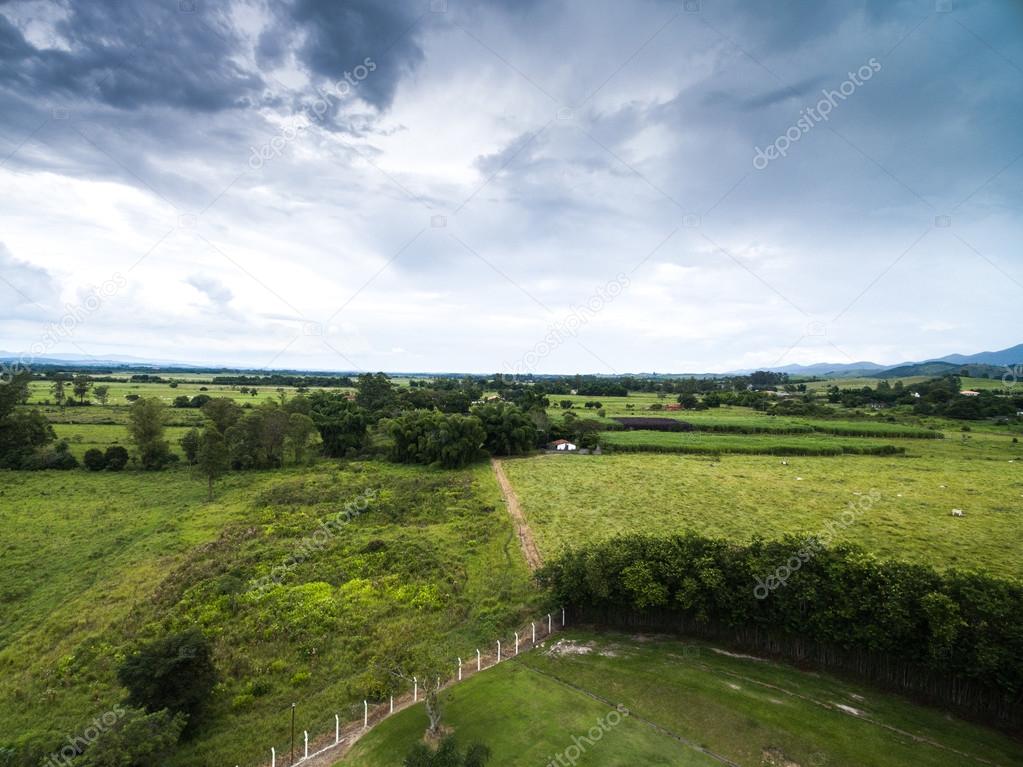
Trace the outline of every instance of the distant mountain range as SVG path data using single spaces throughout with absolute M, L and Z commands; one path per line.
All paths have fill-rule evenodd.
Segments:
M 766 368 L 775 372 L 782 372 L 797 376 L 813 376 L 825 378 L 842 378 L 861 377 L 878 378 L 920 376 L 937 376 L 967 368 L 971 376 L 983 376 L 996 373 L 1002 376 L 1005 366 L 1023 365 L 1023 343 L 998 351 L 986 351 L 970 355 L 954 354 L 939 358 L 915 362 L 911 361 L 887 366 L 867 361 L 848 363 L 819 363 L 811 365 L 790 365 Z M 737 374 L 753 372 L 752 370 L 730 371 Z
M 886 366 L 868 361 L 848 363 L 818 363 L 810 365 L 791 364 L 779 367 L 758 368 L 798 376 L 810 376 L 824 378 L 889 378 L 919 376 L 936 376 L 966 368 L 970 376 L 985 377 L 1000 377 L 1005 371 L 1005 366 L 1023 365 L 1023 343 L 1000 351 L 986 351 L 970 355 L 952 354 L 941 358 Z M 32 359 L 32 365 L 38 367 L 54 367 L 67 366 L 125 370 L 151 370 L 211 372 L 297 373 L 329 375 L 350 373 L 353 371 L 338 371 L 279 369 L 272 371 L 235 366 L 202 365 L 121 355 L 112 355 L 100 358 L 69 354 L 53 354 Z M 0 350 L 0 363 L 16 362 L 20 355 Z M 452 376 L 458 373 L 435 374 L 406 371 L 390 371 L 394 374 L 430 376 L 435 375 Z M 752 373 L 753 369 L 727 371 L 724 375 L 739 375 Z M 716 374 L 705 373 L 701 374 L 682 374 L 709 377 Z

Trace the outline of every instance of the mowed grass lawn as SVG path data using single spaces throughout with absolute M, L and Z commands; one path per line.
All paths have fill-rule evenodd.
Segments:
M 771 539 L 787 533 L 812 534 L 839 517 L 849 504 L 876 490 L 881 499 L 838 533 L 838 539 L 857 543 L 880 556 L 944 567 L 972 568 L 1018 579 L 1023 563 L 1023 449 L 1005 436 L 975 433 L 964 441 L 954 436 L 945 440 L 897 440 L 908 448 L 905 456 L 780 457 L 743 455 L 704 456 L 651 454 L 551 455 L 505 461 L 506 470 L 544 556 L 548 558 L 564 548 L 625 533 L 667 534 L 691 531 L 745 542 L 756 536 Z M 951 517 L 953 507 L 965 510 L 962 518 Z
M 492 764 L 501 766 L 571 764 L 599 767 L 654 764 L 707 765 L 723 763 L 694 748 L 699 746 L 744 767 L 866 767 L 959 767 L 972 764 L 1013 765 L 1023 761 L 1023 746 L 996 731 L 956 720 L 942 712 L 827 675 L 801 672 L 789 666 L 727 653 L 703 643 L 683 643 L 675 639 L 568 631 L 547 641 L 544 646 L 448 689 L 443 695 L 444 720 L 462 744 L 480 740 L 493 750 Z M 356 767 L 394 767 L 423 734 L 427 721 L 422 704 L 389 718 L 363 738 L 341 764 Z M 623 705 L 631 714 L 578 753 L 565 751 L 601 721 L 610 724 L 611 703 Z

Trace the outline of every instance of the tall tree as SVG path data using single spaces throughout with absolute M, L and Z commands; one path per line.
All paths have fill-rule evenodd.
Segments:
M 101 405 L 106 405 L 108 401 L 110 387 L 106 385 L 98 385 L 93 388 L 93 392 L 97 399 Z
M 137 449 L 139 462 L 144 470 L 162 469 L 172 460 L 169 444 L 164 438 L 166 405 L 158 398 L 139 398 L 129 408 L 127 427 L 130 439 Z
M 80 403 L 84 404 L 87 395 L 92 385 L 92 381 L 90 377 L 83 373 L 76 373 L 72 379 L 72 386 L 75 396 L 78 397 Z
M 227 443 L 222 433 L 210 424 L 203 432 L 199 442 L 196 458 L 196 468 L 206 478 L 208 485 L 208 500 L 213 501 L 213 493 L 214 481 L 225 474 L 230 467 L 230 455 Z
M 66 386 L 67 380 L 59 374 L 54 380 L 51 389 L 55 403 L 63 409 L 65 405 L 67 397 Z
M 331 457 L 343 457 L 348 451 L 360 448 L 364 441 L 367 428 L 367 417 L 363 409 L 339 392 L 314 392 L 309 398 L 310 408 L 310 416 L 321 436 L 324 454 Z

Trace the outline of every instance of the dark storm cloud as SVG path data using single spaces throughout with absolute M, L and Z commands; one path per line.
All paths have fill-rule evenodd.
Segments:
M 243 105 L 246 96 L 264 87 L 259 73 L 245 71 L 231 59 L 241 42 L 228 22 L 205 4 L 171 3 L 127 3 L 116 0 L 92 0 L 66 5 L 67 16 L 56 23 L 54 31 L 66 42 L 66 48 L 36 48 L 7 18 L 0 18 L 0 83 L 5 89 L 32 94 L 38 99 L 86 100 L 125 110 L 154 105 L 175 107 L 192 111 L 207 112 Z
M 332 0 L 295 0 L 286 10 L 277 12 L 282 23 L 294 23 L 301 39 L 296 50 L 297 59 L 314 75 L 334 82 L 343 78 L 368 58 L 376 62 L 376 68 L 359 86 L 359 96 L 379 109 L 385 109 L 390 105 L 399 81 L 415 69 L 423 59 L 423 53 L 417 40 L 420 24 L 425 14 L 421 3 L 393 2 L 382 3 L 375 0 L 349 0 L 343 3 Z M 265 30 L 259 42 L 260 53 L 268 60 L 279 59 L 286 40 L 293 32 L 280 29 Z

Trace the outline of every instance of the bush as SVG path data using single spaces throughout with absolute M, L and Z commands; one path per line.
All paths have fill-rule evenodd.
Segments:
M 125 467 L 129 459 L 129 453 L 124 447 L 115 445 L 107 448 L 105 455 L 105 464 L 107 469 L 113 471 L 120 471 Z
M 86 468 L 91 471 L 99 471 L 106 468 L 107 463 L 105 454 L 100 450 L 96 448 L 91 448 L 84 453 L 83 462 Z
M 115 706 L 111 713 L 120 717 L 118 721 L 107 729 L 101 731 L 100 735 L 86 750 L 81 758 L 74 761 L 74 767 L 160 767 L 167 762 L 168 753 L 177 743 L 186 724 L 186 716 L 165 711 L 150 713 L 137 709 Z
M 117 672 L 118 680 L 129 690 L 129 703 L 152 712 L 165 710 L 188 716 L 188 729 L 192 730 L 217 681 L 217 676 L 212 659 L 212 648 L 205 636 L 196 628 L 181 633 L 166 635 L 141 647 L 125 659 Z
M 35 453 L 23 461 L 22 468 L 29 470 L 70 470 L 78 467 L 78 460 L 70 453 L 67 441 L 60 441 L 53 449 Z

